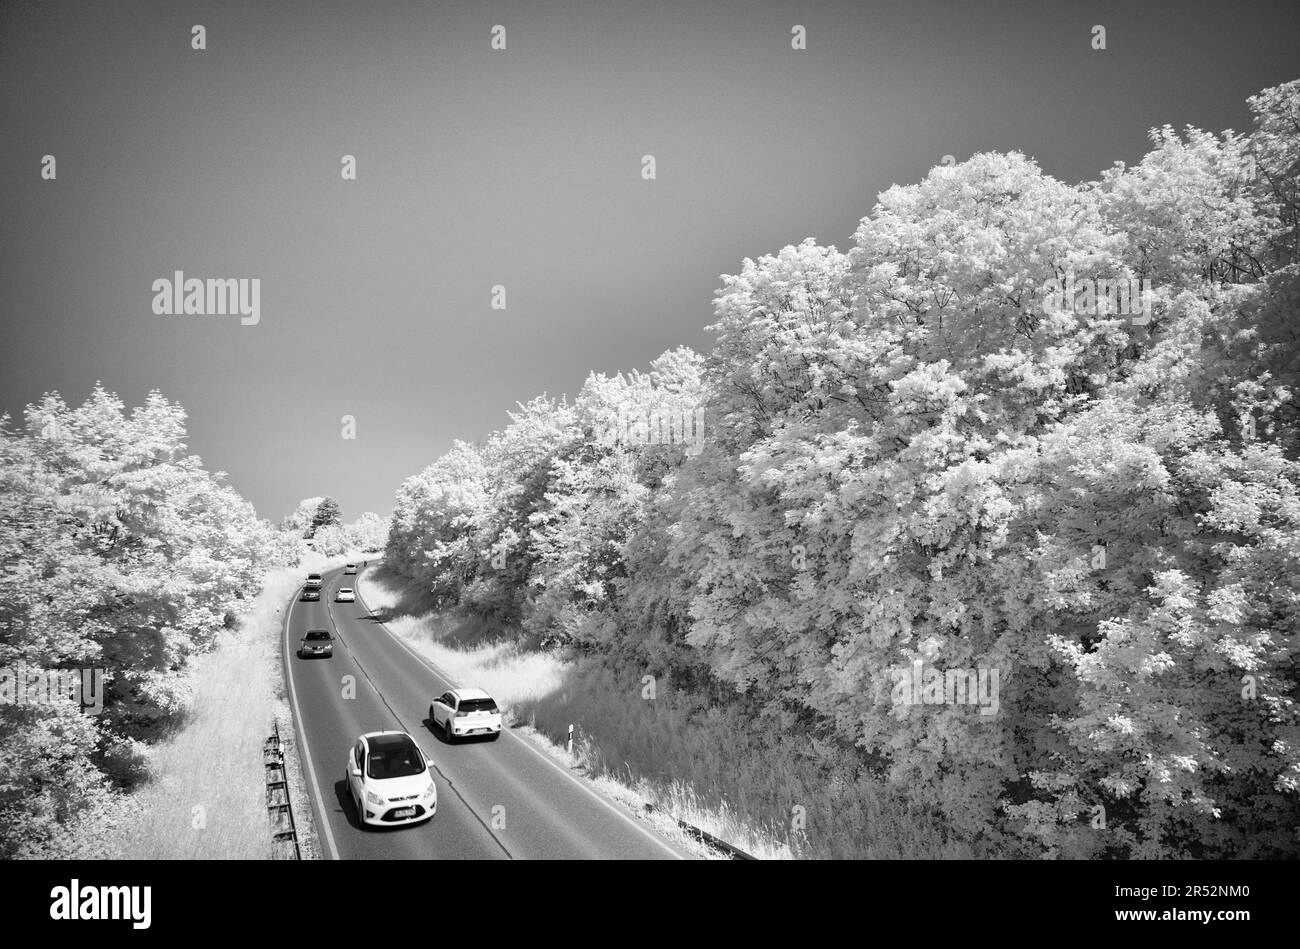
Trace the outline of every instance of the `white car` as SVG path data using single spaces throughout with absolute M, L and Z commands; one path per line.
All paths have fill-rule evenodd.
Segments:
M 349 792 L 364 826 L 396 826 L 421 822 L 433 818 L 437 808 L 437 792 L 430 764 L 412 737 L 403 731 L 386 731 L 363 734 L 348 755 L 345 777 Z
M 336 602 L 355 602 L 355 593 L 352 588 L 342 587 L 337 592 L 335 599 Z
M 353 575 L 357 573 L 357 568 L 356 564 L 350 563 L 345 565 L 344 573 L 348 575 Z
M 433 701 L 429 708 L 429 721 L 431 729 L 442 729 L 444 736 L 449 743 L 459 737 L 471 735 L 488 735 L 494 741 L 500 736 L 502 721 L 500 710 L 494 700 L 484 690 L 472 688 L 447 691 Z

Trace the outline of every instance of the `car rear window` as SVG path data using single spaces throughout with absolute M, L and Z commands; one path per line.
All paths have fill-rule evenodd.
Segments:
M 328 631 L 322 630 L 312 630 L 307 633 L 306 639 L 310 641 L 325 641 L 333 639 Z
M 496 704 L 491 698 L 484 698 L 480 699 L 466 699 L 461 702 L 459 706 L 459 711 L 464 712 L 494 712 L 498 710 Z

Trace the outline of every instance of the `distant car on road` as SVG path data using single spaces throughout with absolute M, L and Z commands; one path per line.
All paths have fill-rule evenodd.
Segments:
M 503 725 L 500 710 L 494 700 L 484 690 L 472 688 L 447 691 L 433 701 L 429 708 L 429 720 L 431 728 L 441 728 L 446 739 L 450 743 L 458 737 L 473 735 L 488 735 L 492 741 L 498 739 Z
M 298 652 L 299 658 L 323 657 L 332 658 L 333 638 L 330 632 L 324 629 L 313 629 L 307 631 L 300 644 Z
M 357 741 L 348 755 L 345 778 L 349 792 L 363 826 L 391 826 L 417 823 L 432 818 L 437 810 L 437 792 L 429 763 L 412 737 L 402 731 L 386 731 L 363 734 Z
M 345 574 L 352 575 L 357 573 L 357 568 L 356 564 L 350 563 L 346 564 L 344 572 Z
M 323 584 L 322 574 L 318 573 L 310 573 L 307 578 L 306 587 L 316 589 L 322 588 Z
M 336 602 L 355 602 L 355 594 L 353 588 L 343 587 L 337 591 L 335 599 Z
M 320 590 L 316 588 L 304 587 L 301 593 L 300 598 L 301 601 L 319 601 L 321 596 Z

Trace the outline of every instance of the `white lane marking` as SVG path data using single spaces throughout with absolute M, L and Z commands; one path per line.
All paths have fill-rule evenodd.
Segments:
M 685 859 L 664 841 L 629 815 L 622 811 L 618 807 L 564 769 L 560 764 L 540 750 L 534 747 L 524 738 L 503 727 L 502 733 L 514 739 L 572 783 L 655 844 L 679 860 Z M 413 650 L 403 639 L 392 632 L 384 622 L 376 623 L 394 640 L 416 659 L 425 665 L 455 688 L 459 688 L 454 679 L 441 670 L 433 661 Z M 358 599 L 368 613 L 373 612 L 366 606 L 358 584 L 356 590 Z
M 297 733 L 301 743 L 306 770 L 319 806 L 325 838 L 330 852 L 329 859 L 339 860 L 338 848 L 333 837 L 328 814 L 326 812 L 326 803 L 317 781 L 306 734 L 305 722 L 298 705 L 288 645 L 289 639 L 288 632 L 294 607 L 300 594 L 295 594 L 286 616 L 284 630 L 284 655 L 286 674 L 289 684 L 293 712 L 297 720 Z

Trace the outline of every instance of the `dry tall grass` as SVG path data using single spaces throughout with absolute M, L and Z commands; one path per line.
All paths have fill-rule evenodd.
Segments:
M 416 586 L 386 570 L 382 565 L 366 568 L 358 579 L 358 589 L 365 604 L 387 627 L 459 684 L 482 688 L 493 695 L 507 713 L 523 702 L 536 701 L 561 688 L 568 665 L 554 653 L 531 651 L 511 640 L 490 638 L 491 633 L 473 621 L 429 609 L 428 603 Z
M 675 690 L 671 682 L 658 679 L 654 700 L 642 698 L 641 670 L 613 670 L 598 656 L 568 666 L 562 688 L 517 707 L 515 712 L 554 740 L 562 740 L 570 723 L 575 723 L 586 769 L 634 788 L 646 799 L 747 852 L 767 858 L 938 859 L 975 857 L 968 847 L 948 835 L 934 814 L 913 804 L 870 771 L 857 751 L 813 737 L 804 728 L 776 729 L 757 720 L 741 698 L 728 704 L 708 703 L 696 695 Z

